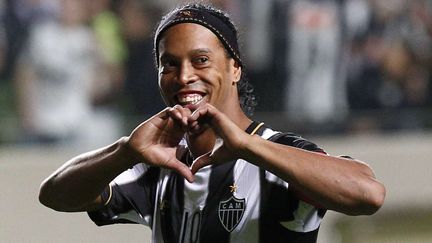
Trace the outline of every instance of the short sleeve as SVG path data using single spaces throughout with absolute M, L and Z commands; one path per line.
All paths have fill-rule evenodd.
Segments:
M 300 136 L 293 133 L 277 133 L 268 139 L 271 141 L 275 141 L 274 142 L 298 148 L 310 151 L 315 152 L 325 153 L 325 151 L 316 145 L 316 144 L 309 141 Z
M 156 191 L 156 186 L 159 175 L 159 168 L 151 167 L 146 167 L 140 164 L 124 172 L 111 182 L 109 188 L 107 188 L 104 194 L 108 194 L 106 205 L 99 210 L 87 212 L 89 216 L 95 224 L 99 226 L 112 224 L 123 223 L 143 224 L 144 225 L 151 226 L 152 220 L 152 211 L 153 213 Z
M 286 145 L 309 151 L 318 153 L 327 154 L 324 150 L 314 143 L 307 140 L 300 136 L 293 133 L 276 133 L 268 139 L 277 143 Z M 308 209 L 312 210 L 309 213 L 313 212 L 316 213 L 320 210 L 319 217 L 314 217 L 317 219 L 322 218 L 326 210 L 321 206 L 319 202 L 316 202 L 307 197 L 304 193 L 294 187 L 290 186 L 289 189 L 289 193 L 293 193 L 294 197 L 306 204 L 303 205 L 308 205 L 312 206 Z M 307 211 L 308 207 L 303 207 L 301 211 L 304 212 L 303 213 Z M 317 212 L 313 211 L 318 210 Z

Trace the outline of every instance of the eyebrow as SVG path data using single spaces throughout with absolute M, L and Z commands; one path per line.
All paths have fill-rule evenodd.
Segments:
M 208 48 L 199 48 L 197 49 L 192 50 L 187 54 L 191 55 L 204 54 L 208 54 L 213 52 Z M 166 53 L 165 51 L 160 57 L 161 60 L 168 58 L 175 58 L 176 56 L 170 53 Z
M 211 53 L 213 52 L 209 49 L 207 48 L 198 48 L 200 49 L 195 49 L 189 52 L 192 54 L 206 54 Z

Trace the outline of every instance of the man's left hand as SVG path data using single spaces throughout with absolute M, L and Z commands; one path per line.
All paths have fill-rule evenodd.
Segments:
M 242 157 L 241 156 L 242 151 L 244 151 L 249 135 L 240 128 L 224 114 L 210 104 L 207 104 L 194 111 L 188 119 L 189 129 L 189 134 L 192 136 L 201 133 L 205 126 L 208 126 L 212 128 L 216 134 L 217 138 L 213 149 L 197 158 L 193 163 L 191 170 L 194 174 L 201 168 L 208 165 L 221 163 Z

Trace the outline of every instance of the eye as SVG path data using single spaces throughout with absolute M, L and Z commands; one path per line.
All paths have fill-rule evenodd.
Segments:
M 172 71 L 176 68 L 177 64 L 174 60 L 168 59 L 162 59 L 161 61 L 160 68 L 160 72 L 162 73 L 166 73 L 170 71 Z
M 166 60 L 161 62 L 162 66 L 167 67 L 173 67 L 177 64 L 173 61 L 171 60 Z
M 209 58 L 205 56 L 200 56 L 195 58 L 194 57 L 193 62 L 198 65 L 203 65 L 208 63 L 209 62 Z

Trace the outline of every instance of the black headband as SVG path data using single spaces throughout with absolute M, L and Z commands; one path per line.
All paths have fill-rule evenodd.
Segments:
M 159 65 L 159 57 L 158 46 L 160 39 L 161 34 L 168 28 L 177 24 L 184 23 L 195 23 L 203 26 L 212 31 L 218 38 L 222 43 L 233 59 L 237 61 L 240 66 L 243 66 L 240 56 L 236 33 L 224 22 L 219 18 L 208 12 L 204 10 L 200 10 L 195 8 L 185 8 L 171 13 L 170 15 L 161 21 L 158 28 L 155 33 L 154 44 L 156 59 L 157 64 Z

